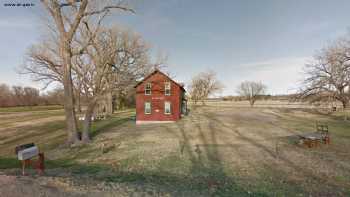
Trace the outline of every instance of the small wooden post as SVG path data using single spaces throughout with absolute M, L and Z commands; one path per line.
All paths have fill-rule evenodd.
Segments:
M 30 164 L 32 163 L 30 159 L 25 159 L 27 160 L 23 160 L 21 161 L 22 165 L 22 175 L 24 176 L 28 175 L 25 173 L 25 170 L 26 166 L 32 165 Z
M 329 136 L 325 136 L 324 139 L 323 139 L 325 144 L 329 145 L 330 143 L 330 137 Z
M 37 162 L 36 164 L 36 168 L 39 175 L 43 175 L 45 170 L 45 164 L 44 166 L 45 160 L 44 153 L 39 153 L 38 157 L 39 157 Z

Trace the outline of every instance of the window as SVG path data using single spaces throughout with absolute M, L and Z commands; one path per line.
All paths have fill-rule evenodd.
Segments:
M 167 102 L 167 100 L 164 104 L 164 113 L 167 114 L 171 114 L 171 102 Z
M 147 114 L 151 114 L 151 102 L 145 102 L 144 107 L 144 113 Z
M 169 82 L 165 82 L 165 95 L 170 95 L 171 93 L 171 83 Z
M 151 83 L 147 83 L 145 86 L 145 95 L 151 95 Z

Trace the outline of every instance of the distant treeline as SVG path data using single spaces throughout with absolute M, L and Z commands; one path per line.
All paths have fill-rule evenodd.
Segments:
M 48 92 L 44 94 L 40 94 L 40 93 L 39 89 L 34 88 L 25 86 L 26 87 L 20 86 L 10 86 L 6 84 L 0 84 L 0 107 L 6 107 L 27 106 L 50 105 L 62 105 L 63 103 L 63 91 L 60 89 L 58 89 Z
M 296 95 L 294 94 L 289 94 L 287 95 L 260 95 L 260 100 L 270 100 L 287 101 L 295 101 L 296 97 Z M 241 101 L 248 100 L 243 96 L 225 96 L 218 99 L 228 101 Z

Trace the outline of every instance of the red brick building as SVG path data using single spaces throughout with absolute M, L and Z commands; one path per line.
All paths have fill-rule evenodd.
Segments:
M 146 77 L 135 86 L 136 90 L 136 124 L 145 123 L 170 122 L 176 121 L 181 118 L 181 115 L 186 113 L 187 109 L 187 102 L 185 98 L 185 90 L 183 85 L 179 84 L 173 80 L 165 74 L 158 70 L 156 70 Z

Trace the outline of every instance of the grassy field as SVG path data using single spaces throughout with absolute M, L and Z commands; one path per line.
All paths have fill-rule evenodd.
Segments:
M 117 113 L 107 120 L 95 122 L 93 132 L 93 143 L 72 148 L 61 146 L 65 138 L 63 110 L 22 112 L 0 113 L 0 169 L 6 174 L 19 174 L 18 163 L 13 152 L 15 146 L 22 143 L 36 142 L 47 157 L 47 177 L 68 177 L 71 190 L 83 187 L 97 191 L 102 189 L 112 193 L 117 190 L 127 196 L 131 194 L 149 196 L 317 196 L 350 196 L 350 122 L 343 120 L 341 116 L 323 115 L 310 109 L 266 108 L 252 108 L 216 105 L 192 107 L 189 115 L 177 122 L 168 124 L 135 125 L 133 110 Z M 295 135 L 315 131 L 315 121 L 327 123 L 330 127 L 331 144 L 309 149 L 295 143 Z
M 55 110 L 59 110 L 63 109 L 63 106 L 57 105 L 53 105 L 49 106 L 41 106 L 23 107 L 0 107 L 0 111 L 1 113 L 10 112 L 25 112 L 42 111 Z

